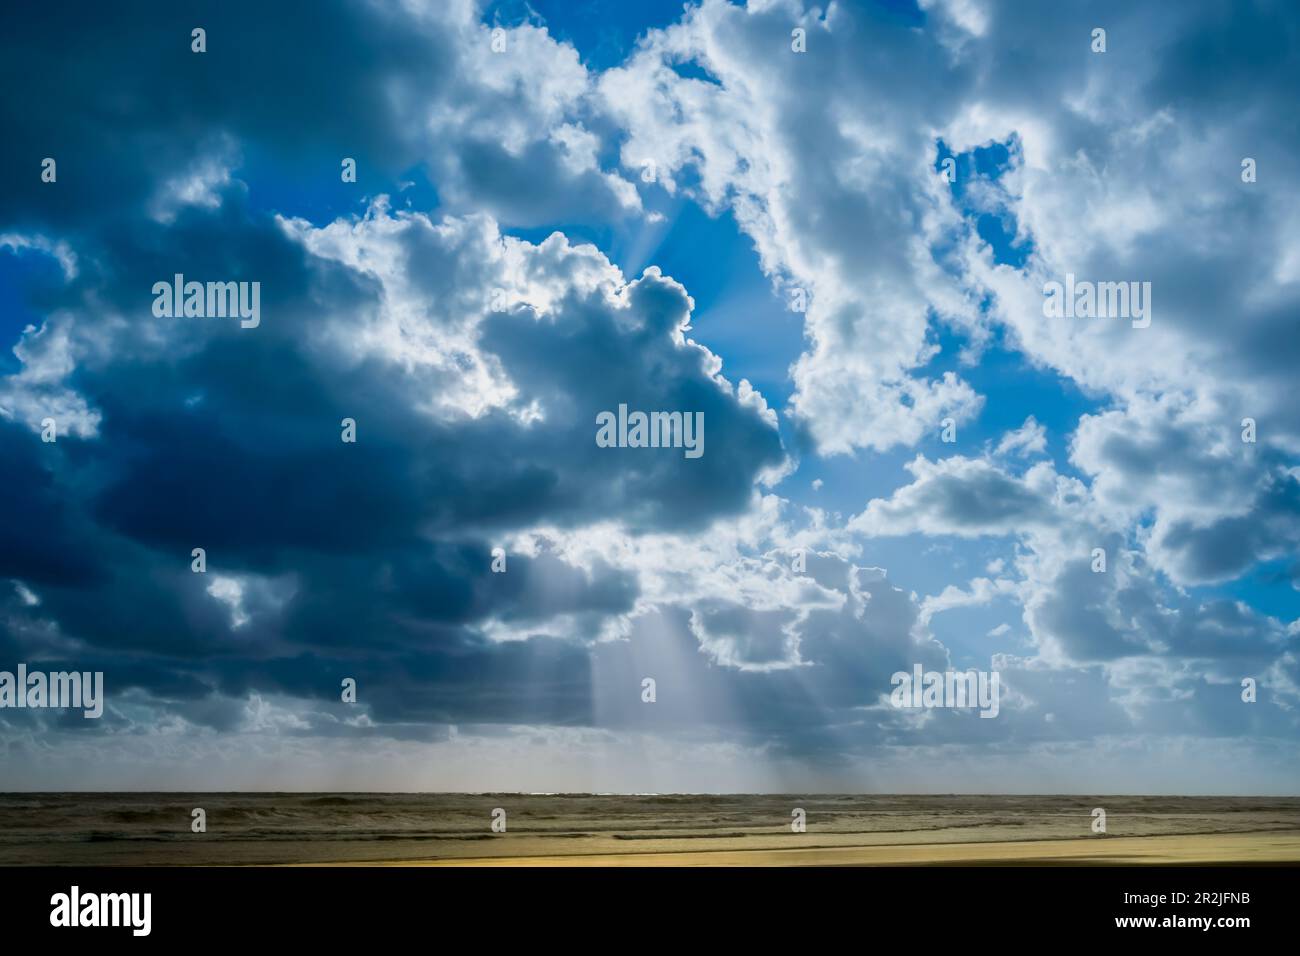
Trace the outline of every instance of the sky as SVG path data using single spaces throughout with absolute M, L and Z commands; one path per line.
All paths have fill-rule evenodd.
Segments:
M 333 0 L 41 6 L 11 13 L 0 37 L 0 670 L 103 672 L 105 711 L 0 708 L 0 789 L 350 790 L 1294 794 L 1300 791 L 1300 332 L 1300 119 L 1300 14 L 1287 2 L 1061 3 L 931 0 L 696 2 Z M 894 707 L 892 675 L 915 669 L 998 674 L 1000 708 Z M 602 446 L 597 416 L 619 408 L 703 415 L 703 450 Z M 259 318 L 164 313 L 153 289 L 180 273 L 187 281 L 258 283 Z M 1141 292 L 1146 314 L 1051 314 L 1047 289 L 1068 279 Z

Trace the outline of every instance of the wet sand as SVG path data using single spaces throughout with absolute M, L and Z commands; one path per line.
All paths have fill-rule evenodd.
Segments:
M 584 865 L 593 866 L 657 865 L 1198 864 L 1300 864 L 1300 798 L 1040 795 L 723 795 L 199 793 L 23 794 L 0 794 L 0 865 Z M 206 810 L 207 832 L 191 830 L 192 809 Z M 1093 833 L 1093 809 L 1106 809 L 1106 833 Z M 805 811 L 806 833 L 791 832 L 794 809 Z M 492 832 L 495 809 L 506 811 L 506 833 Z

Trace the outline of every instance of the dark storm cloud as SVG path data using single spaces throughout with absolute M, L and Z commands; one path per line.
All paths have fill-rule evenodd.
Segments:
M 263 692 L 337 702 L 342 676 L 358 678 L 370 716 L 379 722 L 500 721 L 579 723 L 590 721 L 587 651 L 607 617 L 629 612 L 639 592 L 635 578 L 600 561 L 583 570 L 552 553 L 510 554 L 507 574 L 491 574 L 491 550 L 509 533 L 541 522 L 571 527 L 615 519 L 643 527 L 698 527 L 746 506 L 756 474 L 782 459 L 774 426 L 715 380 L 705 352 L 672 341 L 690 308 L 682 287 L 654 274 L 633 285 L 617 310 L 599 289 L 573 287 L 545 318 L 519 306 L 485 321 L 479 346 L 524 393 L 548 406 L 546 421 L 528 423 L 498 407 L 476 416 L 431 416 L 424 407 L 453 376 L 422 375 L 354 342 L 385 308 L 383 283 L 370 274 L 313 254 L 268 212 L 253 207 L 239 179 L 242 157 L 254 156 L 337 191 L 340 156 L 390 177 L 425 160 L 520 222 L 548 214 L 524 195 L 587 196 L 600 217 L 617 205 L 598 171 L 574 172 L 545 141 L 485 165 L 485 143 L 466 130 L 464 156 L 427 138 L 421 111 L 477 98 L 526 113 L 527 88 L 480 89 L 463 64 L 465 22 L 443 29 L 382 7 L 340 2 L 186 10 L 150 5 L 34 8 L 9 36 L 1 79 L 30 97 L 5 97 L 0 115 L 14 146 L 0 156 L 1 230 L 45 232 L 71 242 L 81 268 L 58 295 L 47 289 L 50 330 L 28 355 L 63 371 L 13 383 L 39 409 L 58 388 L 78 397 L 98 416 L 89 437 L 62 427 L 57 444 L 42 443 L 27 424 L 1 419 L 0 574 L 35 590 L 39 602 L 5 604 L 7 657 L 76 656 L 105 670 L 115 695 L 142 692 L 157 710 L 224 731 L 238 725 L 240 709 L 226 700 Z M 485 248 L 444 244 L 410 224 L 399 240 L 432 325 L 450 319 L 452 295 L 470 296 L 486 314 Z M 597 448 L 594 415 L 621 402 L 706 415 L 705 458 Z M 231 320 L 154 317 L 152 286 L 178 273 L 195 280 L 260 282 L 262 322 L 253 330 Z M 160 193 L 213 158 L 236 172 L 203 185 L 212 195 L 158 205 Z M 534 269 L 568 283 L 566 252 L 554 248 Z M 494 620 L 533 637 L 496 643 L 483 635 Z M 58 184 L 39 183 L 42 157 L 59 160 Z M 207 29 L 208 53 L 190 53 L 191 27 Z M 340 442 L 342 418 L 358 421 L 357 444 Z M 191 549 L 206 549 L 208 573 L 191 573 Z
M 629 611 L 636 594 L 635 579 L 600 563 L 586 574 L 553 556 L 511 555 L 508 574 L 492 575 L 486 531 L 506 531 L 544 520 L 572 525 L 611 519 L 696 526 L 744 505 L 757 470 L 780 460 L 775 431 L 711 380 L 698 352 L 672 344 L 668 330 L 687 315 L 681 287 L 652 276 L 630 289 L 627 310 L 640 324 L 629 334 L 597 297 L 568 299 L 556 308 L 561 320 L 540 321 L 524 310 L 500 318 L 482 339 L 526 393 L 570 400 L 549 423 L 526 426 L 500 413 L 449 423 L 417 412 L 413 382 L 376 357 L 348 365 L 313 348 L 309 325 L 320 320 L 301 250 L 271 226 L 222 212 L 204 226 L 184 217 L 177 230 L 177 270 L 205 261 L 189 248 L 206 248 L 235 274 L 264 276 L 266 322 L 254 331 L 217 320 L 152 320 L 139 281 L 97 290 L 135 323 L 110 334 L 111 346 L 88 357 L 67 380 L 102 415 L 97 438 L 46 445 L 11 424 L 7 428 L 24 457 L 6 456 L 23 492 L 5 500 L 10 575 L 40 586 L 41 604 L 20 613 L 55 621 L 64 635 L 90 645 L 170 655 L 199 672 L 246 675 L 226 688 L 245 692 L 267 676 L 273 689 L 303 693 L 325 674 L 297 663 L 253 668 L 248 661 L 303 647 L 327 648 L 365 676 L 381 712 L 450 715 L 473 699 L 462 718 L 534 718 L 547 709 L 547 687 L 563 692 L 574 656 L 557 640 L 492 646 L 472 634 L 489 617 L 546 630 L 550 617 L 577 616 L 562 627 L 566 638 L 594 637 L 601 617 Z M 698 461 L 597 448 L 594 410 L 622 398 L 657 408 L 703 409 L 712 442 Z M 205 589 L 213 578 L 189 571 L 193 547 L 206 548 L 210 574 L 243 579 L 247 622 L 232 631 L 230 615 Z M 366 281 L 325 276 L 332 311 L 377 309 Z M 534 675 L 536 702 L 526 707 L 510 688 L 523 660 Z M 158 691 L 166 673 L 124 669 L 118 683 Z M 339 421 L 348 415 L 360 422 L 356 445 L 340 442 Z M 447 691 L 467 666 L 480 690 Z M 582 375 L 594 367 L 608 369 L 609 381 Z M 165 344 L 138 344 L 161 329 Z M 310 269 L 336 273 L 342 266 L 316 263 Z M 128 270 L 143 280 L 151 268 L 137 265 Z M 163 227 L 141 222 L 145 237 Z M 62 495 L 48 491 L 58 472 Z
M 355 201 L 357 190 L 389 189 L 414 168 L 426 167 L 448 201 L 475 205 L 481 198 L 500 219 L 532 226 L 545 211 L 592 219 L 623 212 L 635 193 L 574 159 L 543 124 L 517 131 L 525 148 L 505 152 L 497 138 L 511 117 L 578 104 L 586 74 L 572 50 L 555 46 L 540 30 L 512 37 L 512 56 L 493 59 L 472 9 L 434 6 L 422 13 L 401 4 L 355 0 L 296 0 L 271 4 L 242 0 L 184 5 L 138 0 L 107 6 L 57 0 L 11 14 L 0 60 L 0 124 L 11 147 L 0 152 L 0 202 L 9 228 L 83 234 L 109 222 L 138 218 L 168 181 L 232 151 L 292 185 L 276 184 L 287 195 L 311 182 L 319 197 L 339 207 Z M 572 88 L 538 90 L 535 80 L 553 67 Z M 359 185 L 345 186 L 338 177 L 343 156 L 357 160 Z M 40 163 L 47 156 L 58 161 L 58 189 L 40 181 Z M 206 53 L 191 51 L 192 29 L 206 29 Z M 468 115 L 478 124 L 451 124 Z
M 137 217 L 162 180 L 181 171 L 212 148 L 211 136 L 227 131 L 298 166 L 320 163 L 319 176 L 337 179 L 339 159 L 346 154 L 394 173 L 420 158 L 404 132 L 410 121 L 396 112 L 390 83 L 437 88 L 452 79 L 451 37 L 369 5 L 335 0 L 276 3 L 229 2 L 182 5 L 137 1 L 111 5 L 56 2 L 13 11 L 0 68 L 4 89 L 18 93 L 0 99 L 0 119 L 12 147 L 0 153 L 0 177 L 10 226 L 49 225 L 81 231 L 110 217 Z M 33 173 L 46 155 L 59 161 L 58 190 L 47 189 Z M 207 53 L 192 53 L 190 34 L 196 26 L 208 30 Z
M 0 418 L 0 487 L 5 488 L 0 500 L 7 519 L 0 524 L 0 577 L 21 577 L 36 584 L 90 584 L 97 576 L 97 557 L 89 547 L 67 547 L 76 537 L 71 527 L 73 509 L 66 502 L 39 437 L 29 429 Z

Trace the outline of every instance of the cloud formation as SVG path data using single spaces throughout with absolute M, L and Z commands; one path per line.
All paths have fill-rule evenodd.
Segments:
M 0 44 L 6 89 L 0 119 L 13 145 L 0 156 L 0 334 L 0 578 L 0 657 L 104 670 L 110 698 L 103 723 L 0 710 L 0 762 L 39 776 L 38 753 L 81 754 L 93 778 L 114 786 L 114 760 L 152 781 L 179 740 L 306 768 L 369 740 L 393 786 L 411 746 L 454 755 L 469 737 L 500 762 L 481 775 L 500 787 L 525 751 L 517 789 L 563 763 L 561 785 L 648 788 L 630 753 L 680 761 L 679 788 L 777 787 L 790 779 L 891 789 L 901 754 L 956 747 L 993 765 L 1023 757 L 1017 788 L 1045 787 L 1081 748 L 1126 754 L 1122 779 L 1138 790 L 1162 738 L 1229 739 L 1242 745 L 1243 788 L 1279 786 L 1268 761 L 1297 748 L 1300 528 L 1300 416 L 1293 401 L 1300 263 L 1293 108 L 1300 20 L 1283 4 L 1192 3 L 1159 12 L 1126 4 L 1038 6 L 975 0 L 898 3 L 700 2 L 601 67 L 534 16 L 520 24 L 476 3 L 330 2 L 205 10 L 206 53 L 190 51 L 191 14 L 148 2 L 124 13 L 79 9 L 74 51 L 59 5 L 25 12 Z M 653 234 L 694 250 L 671 217 L 688 205 L 728 224 L 764 279 L 770 307 L 801 327 L 785 401 L 755 386 L 743 342 L 718 342 L 689 287 L 659 264 L 620 265 Z M 889 707 L 890 674 L 916 666 L 999 669 L 1005 696 L 998 719 Z M 1046 315 L 1043 288 L 1063 279 L 1151 283 L 1151 324 Z M 619 408 L 702 414 L 705 454 L 597 444 L 597 415 Z M 152 286 L 179 274 L 196 281 L 259 282 L 262 321 L 151 313 Z M 1260 702 L 1241 702 L 1242 677 L 1260 682 Z M 343 677 L 358 681 L 357 705 L 339 700 Z M 447 781 L 474 786 L 463 761 Z

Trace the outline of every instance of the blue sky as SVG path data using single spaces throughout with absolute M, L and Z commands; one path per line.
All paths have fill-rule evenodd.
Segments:
M 1293 402 L 1300 278 L 1291 104 L 1300 21 L 1285 4 L 1192 3 L 1161 15 L 1120 3 L 1033 8 L 988 0 L 830 3 L 367 3 L 333 0 L 311 14 L 232 3 L 194 15 L 143 2 L 119 20 L 84 13 L 86 33 L 114 38 L 45 81 L 41 111 L 8 97 L 0 227 L 0 458 L 7 489 L 0 553 L 0 670 L 21 661 L 104 671 L 109 692 L 102 721 L 0 709 L 0 763 L 24 788 L 1053 791 L 1294 792 L 1300 694 L 1300 419 Z M 1005 691 L 999 718 L 890 707 L 891 673 L 915 666 L 999 671 Z M 593 416 L 616 405 L 704 413 L 706 453 L 598 447 Z M 201 281 L 259 281 L 261 325 L 153 313 L 151 288 L 177 272 Z M 1152 322 L 1050 319 L 1042 288 L 1068 274 L 1096 282 L 1150 282 Z M 13 77 L 68 58 L 56 16 L 29 12 L 3 42 Z M 358 702 L 340 701 L 342 678 L 358 680 Z M 357 421 L 357 442 L 339 441 L 343 416 Z M 58 159 L 57 181 L 40 181 L 43 157 Z M 190 51 L 193 26 L 207 29 L 207 51 Z M 357 160 L 357 182 L 339 177 L 343 156 Z M 1212 53 L 1220 84 L 1197 80 Z

